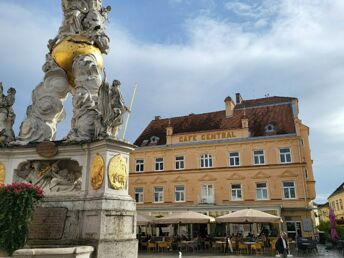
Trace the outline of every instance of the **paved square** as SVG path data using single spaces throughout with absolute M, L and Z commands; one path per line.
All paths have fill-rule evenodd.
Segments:
M 206 258 L 234 257 L 247 258 L 252 258 L 273 257 L 275 256 L 271 254 L 251 255 L 229 254 L 214 253 L 208 252 L 210 253 L 193 252 L 195 253 L 186 253 L 186 252 L 182 254 L 182 257 L 195 258 L 199 257 Z M 340 254 L 338 251 L 334 250 L 325 250 L 324 246 L 319 245 L 318 248 L 319 251 L 318 254 L 297 254 L 297 252 L 294 252 L 294 258 L 307 257 L 322 257 L 337 258 L 344 257 L 344 255 Z M 138 258 L 149 258 L 153 257 L 154 258 L 173 258 L 171 257 L 179 258 L 179 254 L 175 251 L 161 253 L 151 252 L 147 253 L 146 251 L 142 252 L 139 252 L 139 254 Z

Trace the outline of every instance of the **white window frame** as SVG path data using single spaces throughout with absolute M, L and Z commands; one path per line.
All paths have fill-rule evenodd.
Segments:
M 269 197 L 268 186 L 267 182 L 257 182 L 255 183 L 256 187 L 256 200 L 269 200 Z M 265 189 L 266 193 L 266 198 L 258 198 L 258 190 L 259 190 L 263 193 Z M 265 185 L 264 189 L 263 187 L 258 188 L 258 184 L 265 184 Z M 263 194 L 262 195 L 263 197 Z
M 135 199 L 136 203 L 144 203 L 144 188 L 142 187 L 138 187 L 134 188 L 135 193 Z M 139 192 L 136 190 L 141 189 L 142 189 L 142 192 Z M 138 195 L 138 198 L 136 198 L 137 197 Z
M 238 151 L 231 151 L 233 152 L 229 152 L 228 156 L 229 158 L 229 166 L 232 167 L 240 166 L 240 152 Z M 231 154 L 235 154 L 236 153 L 239 155 L 232 157 L 231 158 Z M 231 161 L 233 160 L 234 165 L 231 164 Z M 236 161 L 238 161 L 238 165 L 237 163 Z
M 265 153 L 264 149 L 254 149 L 253 152 L 253 164 L 256 165 L 265 165 L 266 163 L 265 157 Z M 258 151 L 262 151 L 262 154 L 256 154 L 254 153 Z M 259 163 L 256 163 L 256 158 L 255 160 L 256 155 L 258 157 Z M 263 161 L 265 162 L 261 163 L 261 157 L 263 157 Z
M 283 199 L 297 199 L 296 189 L 296 185 L 295 181 L 290 180 L 288 181 L 283 181 L 282 183 Z M 294 185 L 293 187 L 289 186 L 284 186 L 284 183 L 293 183 Z M 291 191 L 292 187 L 294 190 L 294 195 L 296 196 L 292 197 L 291 196 Z M 288 191 L 289 197 L 286 197 L 285 192 L 286 188 Z
M 155 167 L 155 171 L 164 171 L 164 158 L 162 157 L 158 157 L 156 158 L 155 159 L 155 165 L 154 163 Z M 158 161 L 158 159 L 161 159 L 161 161 Z
M 164 201 L 164 187 L 160 186 L 155 186 L 154 189 L 153 193 L 154 203 L 163 203 Z M 163 190 L 161 191 L 157 191 L 156 192 L 157 188 L 161 188 Z M 156 194 L 158 194 L 157 199 L 159 200 L 156 200 Z
M 212 168 L 213 166 L 213 158 L 212 154 L 206 153 L 207 154 L 202 154 L 200 157 L 200 168 Z
M 202 184 L 201 187 L 201 203 L 206 203 L 210 204 L 215 203 L 215 196 L 214 185 L 212 184 Z M 204 193 L 203 189 L 206 188 L 206 195 L 204 195 Z M 211 195 L 208 194 L 211 192 Z M 211 187 L 211 191 L 209 190 Z
M 181 170 L 185 169 L 185 156 L 181 155 L 177 155 L 176 157 L 175 155 L 175 169 L 177 170 Z M 182 156 L 182 160 L 177 160 L 177 158 L 181 158 Z
M 185 186 L 183 185 L 175 185 L 175 202 L 185 202 Z M 177 190 L 177 187 L 183 187 L 183 188 L 182 192 L 181 190 Z M 177 200 L 177 192 L 179 195 L 180 200 Z
M 292 163 L 292 157 L 291 148 L 289 147 L 281 147 L 283 148 L 279 148 L 279 157 L 280 163 L 285 164 Z M 289 151 L 290 152 L 282 153 L 281 152 L 282 150 L 286 150 L 287 148 Z M 282 161 L 282 156 L 284 157 L 284 161 Z M 289 161 L 287 161 L 288 156 L 289 154 Z
M 230 199 L 233 201 L 242 201 L 243 199 L 243 191 L 242 184 L 238 183 L 234 183 L 230 185 Z M 238 185 L 241 187 L 239 188 L 234 188 L 233 190 L 233 185 Z M 240 192 L 241 197 L 240 198 L 236 197 L 238 196 L 238 192 Z M 235 191 L 235 197 L 233 194 Z
M 140 172 L 144 172 L 144 159 L 136 159 L 135 164 L 135 172 L 140 173 Z M 142 163 L 139 162 L 143 161 L 142 162 Z

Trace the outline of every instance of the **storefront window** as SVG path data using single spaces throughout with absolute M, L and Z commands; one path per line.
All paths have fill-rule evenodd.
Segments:
M 297 235 L 298 236 L 302 237 L 301 222 L 299 221 L 286 221 L 287 230 L 288 238 L 290 238 L 294 240 L 296 240 Z

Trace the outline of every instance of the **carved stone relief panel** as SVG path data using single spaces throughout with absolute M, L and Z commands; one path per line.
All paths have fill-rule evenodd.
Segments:
M 17 169 L 15 169 L 16 181 L 25 181 L 41 187 L 46 195 L 53 194 L 75 192 L 81 190 L 82 174 L 82 168 L 77 161 L 72 160 L 68 159 L 61 159 L 57 160 L 30 160 L 23 162 L 19 164 Z

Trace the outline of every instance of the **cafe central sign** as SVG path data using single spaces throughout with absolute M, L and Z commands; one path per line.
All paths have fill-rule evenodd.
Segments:
M 190 142 L 203 141 L 216 140 L 234 138 L 239 137 L 232 131 L 221 131 L 219 132 L 210 132 L 194 134 L 190 134 L 178 136 L 178 141 L 181 142 Z

